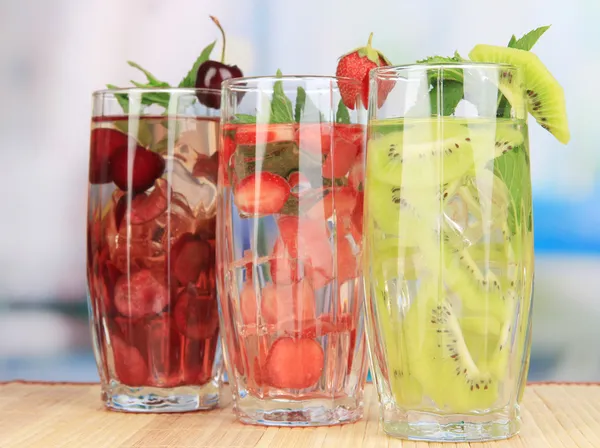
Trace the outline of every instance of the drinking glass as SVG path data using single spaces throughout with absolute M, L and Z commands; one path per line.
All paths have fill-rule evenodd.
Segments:
M 415 440 L 456 441 L 503 439 L 518 433 L 520 425 L 519 406 L 529 352 L 533 273 L 533 225 L 525 94 L 520 71 L 512 66 L 467 63 L 442 65 L 417 65 L 377 68 L 371 72 L 365 189 L 364 276 L 366 295 L 367 332 L 384 431 L 391 435 Z
M 136 412 L 179 412 L 213 408 L 218 404 L 221 382 L 221 362 L 215 268 L 216 179 L 218 171 L 219 111 L 205 107 L 198 100 L 221 95 L 219 90 L 187 89 L 132 89 L 98 91 L 94 93 L 89 173 L 87 253 L 89 307 L 94 349 L 102 386 L 102 400 L 109 409 Z
M 367 370 L 363 327 L 360 264 L 362 221 L 362 186 L 365 128 L 365 112 L 360 95 L 360 84 L 346 78 L 285 76 L 235 79 L 224 81 L 221 131 L 223 148 L 220 174 L 217 237 L 218 282 L 222 326 L 226 329 L 224 351 L 227 369 L 233 392 L 235 413 L 241 422 L 268 425 L 313 426 L 346 423 L 359 419 L 363 412 L 363 391 Z

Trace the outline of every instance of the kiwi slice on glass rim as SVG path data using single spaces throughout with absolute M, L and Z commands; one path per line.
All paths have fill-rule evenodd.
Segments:
M 538 123 L 556 137 L 558 141 L 564 144 L 568 143 L 570 139 L 566 109 L 564 90 L 535 53 L 519 49 L 480 44 L 474 47 L 469 54 L 469 58 L 476 62 L 505 63 L 521 68 L 525 76 L 525 87 L 527 95 L 528 110 Z

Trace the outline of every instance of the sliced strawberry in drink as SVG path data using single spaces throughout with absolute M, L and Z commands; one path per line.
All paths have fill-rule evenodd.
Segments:
M 259 174 L 253 174 L 241 180 L 235 187 L 234 201 L 240 212 L 247 214 L 264 215 L 278 213 L 286 202 L 290 194 L 290 186 L 284 178 L 278 175 L 268 172 L 262 172 Z
M 363 185 L 364 181 L 364 166 L 362 158 L 362 154 L 358 154 L 350 171 L 348 175 L 348 186 L 356 192 L 361 193 L 364 189 Z
M 89 180 L 91 184 L 100 184 L 112 182 L 112 175 L 110 169 L 110 161 L 111 157 L 115 151 L 121 148 L 127 148 L 130 144 L 133 148 L 139 146 L 136 141 L 132 137 L 117 130 L 109 128 L 97 128 L 92 130 L 91 134 L 90 149 L 89 172 Z
M 312 188 L 310 182 L 306 177 L 306 176 L 299 171 L 294 171 L 289 174 L 287 179 L 290 186 L 290 190 L 292 195 L 297 197 L 301 196 Z
M 334 141 L 334 146 L 332 151 L 327 155 L 323 165 L 323 176 L 329 178 L 339 178 L 345 176 L 348 172 L 353 164 L 359 149 L 356 143 L 349 141 L 342 137 L 336 137 Z
M 329 153 L 331 149 L 332 127 L 330 124 L 322 123 L 307 123 L 299 126 L 295 133 L 295 141 L 300 149 L 321 159 L 322 156 Z
M 213 337 L 218 330 L 219 323 L 217 301 L 211 296 L 206 296 L 198 295 L 194 287 L 188 287 L 178 297 L 173 312 L 173 317 L 177 328 L 180 333 L 192 339 L 207 339 Z
M 221 150 L 221 155 L 220 162 L 225 166 L 229 166 L 231 158 L 235 151 L 237 147 L 236 142 L 231 136 L 227 135 L 222 137 L 220 152 Z
M 264 125 L 248 124 L 246 125 L 240 125 L 236 127 L 235 142 L 238 145 L 251 145 L 271 143 L 281 141 L 294 141 L 294 130 L 292 126 L 288 124 Z
M 186 285 L 191 282 L 196 282 L 201 272 L 209 269 L 212 259 L 212 251 L 210 245 L 205 241 L 203 241 L 191 233 L 185 233 L 176 241 L 171 250 L 171 268 L 174 276 L 182 285 Z
M 252 283 L 251 282 L 245 284 L 240 294 L 240 305 L 242 317 L 242 320 L 245 325 L 257 325 L 257 302 L 256 297 Z
M 362 235 L 363 227 L 363 216 L 364 198 L 364 194 L 365 193 L 361 192 L 357 194 L 355 206 L 352 212 L 352 222 L 359 235 Z
M 146 385 L 148 378 L 148 369 L 144 359 L 137 348 L 128 345 L 114 334 L 111 338 L 115 371 L 117 377 L 121 383 L 133 387 Z
M 337 274 L 338 286 L 349 280 L 356 278 L 359 274 L 358 269 L 359 254 L 355 254 L 352 245 L 347 237 L 338 233 L 337 244 Z
M 267 324 L 276 325 L 280 322 L 294 315 L 294 308 L 291 285 L 277 286 L 271 283 L 269 283 L 263 287 L 261 293 L 261 313 L 262 317 Z
M 325 194 L 322 200 L 318 202 L 308 210 L 307 217 L 317 220 L 329 219 L 333 214 L 335 207 L 336 216 L 351 215 L 355 205 L 356 199 L 356 194 L 354 190 L 348 187 L 334 187 L 324 191 Z
M 156 179 L 162 175 L 165 168 L 165 161 L 161 155 L 138 146 L 131 155 L 127 147 L 118 148 L 110 158 L 110 173 L 115 184 L 122 190 L 126 192 L 139 193 L 143 192 L 150 188 L 154 183 Z
M 282 239 L 278 239 L 274 245 L 270 263 L 270 271 L 272 279 L 275 284 L 290 284 L 299 281 L 303 276 L 303 270 L 298 258 L 293 258 L 289 252 L 293 253 L 297 256 L 297 249 L 295 245 L 298 241 L 290 241 L 288 245 L 294 248 L 289 251 Z
M 139 318 L 161 313 L 169 303 L 169 293 L 163 282 L 158 279 L 150 270 L 145 269 L 134 273 L 130 276 L 124 275 L 120 277 L 115 286 L 114 300 L 117 310 L 123 315 L 135 318 Z
M 268 384 L 274 387 L 285 389 L 304 389 L 312 386 L 316 384 L 320 377 L 324 366 L 324 355 L 322 347 L 312 339 L 296 339 L 284 337 L 277 340 L 272 346 L 267 357 L 266 370 Z

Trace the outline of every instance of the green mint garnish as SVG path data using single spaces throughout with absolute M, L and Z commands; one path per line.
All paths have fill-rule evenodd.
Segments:
M 237 114 L 232 120 L 233 125 L 234 124 L 255 124 L 257 120 L 256 121 L 256 116 L 248 114 Z
M 273 88 L 273 95 L 271 101 L 271 110 L 270 123 L 290 123 L 294 121 L 293 107 L 290 99 L 285 94 L 282 81 L 275 81 Z M 276 77 L 282 77 L 282 72 L 278 69 L 276 73 Z
M 211 54 L 216 44 L 216 40 L 203 49 L 203 50 L 184 79 L 179 83 L 178 87 L 186 88 L 191 88 L 195 87 L 197 71 L 201 64 L 209 60 Z
M 460 101 L 462 100 L 464 95 L 463 82 L 456 80 L 441 80 L 434 84 L 429 93 L 430 97 L 430 105 L 432 114 L 439 114 L 443 116 L 449 116 L 453 114 Z M 441 97 L 441 110 L 438 112 L 438 103 Z
M 349 124 L 351 123 L 349 111 L 345 104 L 344 104 L 342 100 L 340 100 L 337 110 L 336 115 L 336 123 L 345 124 Z

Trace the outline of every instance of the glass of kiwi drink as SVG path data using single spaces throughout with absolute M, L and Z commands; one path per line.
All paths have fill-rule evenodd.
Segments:
M 560 88 L 526 50 L 511 60 L 512 50 L 492 47 L 472 51 L 472 60 L 452 63 L 381 67 L 371 71 L 367 147 L 364 216 L 364 270 L 368 337 L 384 432 L 405 439 L 433 441 L 475 441 L 507 438 L 517 433 L 520 426 L 519 405 L 526 380 L 529 355 L 533 273 L 533 222 L 529 159 L 528 110 L 559 137 L 563 123 L 539 114 L 533 94 L 564 105 Z
M 366 112 L 362 102 L 360 84 L 355 80 L 329 77 L 282 76 L 279 72 L 276 77 L 230 79 L 224 82 L 221 115 L 222 156 L 218 181 L 219 199 L 217 210 L 217 281 L 224 338 L 224 355 L 234 398 L 234 410 L 241 423 L 280 426 L 311 426 L 341 424 L 358 420 L 363 415 L 363 390 L 367 372 L 359 262 L 362 236 L 362 186 Z

